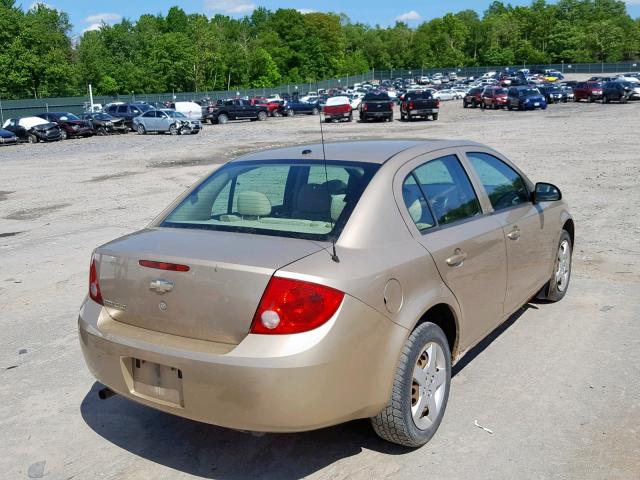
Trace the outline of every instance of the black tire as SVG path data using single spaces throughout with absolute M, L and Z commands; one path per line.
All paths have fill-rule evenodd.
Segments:
M 602 99 L 602 103 L 605 104 L 609 103 L 609 98 L 605 95 L 603 95 Z
M 258 121 L 263 121 L 267 120 L 268 115 L 267 112 L 263 111 L 259 111 L 257 117 Z
M 466 101 L 467 100 L 463 100 L 463 108 L 468 108 L 468 105 Z
M 105 136 L 107 135 L 107 131 L 106 131 L 105 127 L 100 127 L 96 130 L 96 134 L 99 136 Z
M 39 139 L 38 138 L 35 134 L 29 134 L 27 137 L 27 142 L 31 144 L 33 144 L 38 143 Z
M 229 119 L 227 115 L 225 114 L 219 114 L 217 118 L 217 123 L 223 125 L 228 123 Z
M 389 116 L 391 117 L 388 117 L 388 122 L 393 122 L 394 120 L 393 116 Z
M 179 132 L 176 124 L 171 124 L 169 128 L 169 133 L 172 135 L 177 135 Z
M 406 115 L 406 119 L 408 122 L 412 122 L 413 120 L 413 118 L 410 113 L 407 113 Z
M 563 230 L 559 240 L 552 275 L 549 281 L 542 291 L 542 298 L 554 302 L 560 301 L 565 295 L 570 285 L 571 271 L 571 266 L 573 247 L 569 233 L 565 230 Z M 564 285 L 558 283 L 556 273 L 558 270 L 560 263 L 560 254 L 563 243 L 565 241 L 569 248 L 568 257 L 568 274 Z
M 139 135 L 143 135 L 146 134 L 146 130 L 143 124 L 138 124 L 137 128 L 137 132 Z
M 401 110 L 400 115 L 400 120 L 403 121 L 405 120 L 405 115 Z
M 474 108 L 474 109 L 478 107 L 476 100 L 474 99 L 471 104 L 472 108 Z
M 480 105 L 481 110 L 486 110 L 486 105 L 483 101 Z
M 595 100 L 593 96 L 589 96 L 588 99 L 588 103 L 593 103 L 594 101 Z
M 512 105 L 508 104 L 510 105 L 507 105 L 507 109 L 508 111 L 512 111 L 513 108 Z
M 620 101 L 621 104 L 626 104 L 628 99 L 627 99 L 626 95 L 622 95 L 624 96 L 621 96 L 619 101 Z
M 425 444 L 433 437 L 439 426 L 446 410 L 451 380 L 451 355 L 445 334 L 436 324 L 425 322 L 415 328 L 407 340 L 401 353 L 393 384 L 391 396 L 387 405 L 379 414 L 371 418 L 373 428 L 378 435 L 388 441 L 408 447 L 419 447 Z M 412 405 L 413 373 L 419 357 L 423 354 L 423 347 L 431 342 L 435 343 L 444 351 L 445 382 L 442 403 L 435 419 L 426 429 L 419 429 L 413 418 L 411 409 Z
M 435 113 L 433 114 L 432 115 L 432 119 L 433 121 L 437 121 L 439 117 L 439 113 Z
M 66 140 L 68 139 L 68 135 L 66 131 L 63 129 L 61 129 L 61 135 L 60 139 L 62 140 Z
M 293 109 L 289 109 L 288 111 L 287 109 L 286 115 L 287 117 L 291 117 L 295 116 L 295 111 Z
M 353 113 L 350 113 L 349 118 L 348 116 L 347 122 L 352 122 L 353 120 Z
M 311 114 L 315 116 L 319 114 L 319 110 L 318 108 L 314 108 L 311 113 Z

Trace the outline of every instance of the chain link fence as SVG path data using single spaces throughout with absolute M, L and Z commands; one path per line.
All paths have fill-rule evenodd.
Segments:
M 523 68 L 534 70 L 556 69 L 566 75 L 579 74 L 622 73 L 640 70 L 640 61 L 636 62 L 581 64 L 562 63 L 558 64 L 534 65 L 523 64 L 519 65 L 447 68 L 420 68 L 396 70 L 374 70 L 361 74 L 307 83 L 289 84 L 266 88 L 242 88 L 230 90 L 187 92 L 152 93 L 153 94 L 131 92 L 127 94 L 111 96 L 94 95 L 94 104 L 105 105 L 112 102 L 124 102 L 143 101 L 151 103 L 171 101 L 197 101 L 204 98 L 214 99 L 236 97 L 251 97 L 255 96 L 266 97 L 286 93 L 290 95 L 296 93 L 303 94 L 320 89 L 327 89 L 352 86 L 356 83 L 387 80 L 415 78 L 420 76 L 454 72 L 460 77 L 479 76 L 489 71 L 516 70 Z M 61 111 L 79 114 L 89 109 L 89 95 L 77 97 L 51 98 L 12 100 L 0 100 L 0 119 L 3 124 L 7 118 L 35 115 L 48 111 Z

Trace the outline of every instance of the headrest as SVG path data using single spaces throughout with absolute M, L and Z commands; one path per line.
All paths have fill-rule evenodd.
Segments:
M 346 194 L 342 194 L 340 195 L 333 195 L 331 198 L 331 209 L 330 207 L 331 218 L 335 223 L 340 216 L 346 204 L 345 201 Z
M 333 179 L 328 181 L 323 184 L 324 188 L 328 191 L 330 195 L 337 195 L 346 193 L 347 186 L 346 183 L 341 180 L 337 179 Z
M 330 209 L 330 196 L 329 196 L 326 185 L 312 184 L 307 184 L 301 188 L 298 194 L 296 206 L 299 212 L 310 213 L 328 213 Z
M 408 209 L 408 211 L 412 219 L 415 223 L 419 222 L 422 216 L 422 208 L 419 196 L 407 188 L 403 188 L 403 198 Z
M 249 191 L 239 192 L 237 198 L 237 213 L 243 216 L 255 216 L 253 217 L 268 216 L 271 212 L 271 204 L 267 196 L 263 192 Z

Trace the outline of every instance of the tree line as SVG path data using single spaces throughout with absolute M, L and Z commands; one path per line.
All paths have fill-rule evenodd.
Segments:
M 313 12 L 304 14 L 294 9 L 269 10 L 258 8 L 240 20 L 222 15 L 187 14 L 180 7 L 172 7 L 166 15 L 142 15 L 135 22 L 128 19 L 73 37 L 68 14 L 39 3 L 25 11 L 12 0 L 0 0 L 0 97 L 4 99 L 83 95 L 90 82 L 98 95 L 184 91 L 208 91 L 244 87 L 267 87 L 287 83 L 302 83 L 339 76 L 360 74 L 370 70 L 557 63 L 612 62 L 637 59 L 640 54 L 640 19 L 631 19 L 622 0 L 559 0 L 554 3 L 536 0 L 529 6 L 516 6 L 496 1 L 481 15 L 470 9 L 427 21 L 414 28 L 399 22 L 390 27 L 372 26 L 352 21 L 343 14 Z

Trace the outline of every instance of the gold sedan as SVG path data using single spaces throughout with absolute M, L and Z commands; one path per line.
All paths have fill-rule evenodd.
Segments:
M 464 141 L 354 141 L 321 145 L 312 145 L 270 150 L 246 155 L 219 168 L 181 196 L 144 229 L 97 248 L 91 260 L 89 292 L 79 314 L 79 333 L 86 362 L 93 375 L 107 387 L 100 392 L 103 397 L 116 393 L 153 408 L 192 419 L 237 429 L 276 432 L 305 431 L 369 416 L 376 432 L 387 440 L 411 447 L 423 445 L 435 434 L 444 414 L 449 393 L 452 364 L 536 294 L 554 302 L 565 296 L 570 278 L 574 223 L 558 188 L 548 183 L 534 184 L 503 155 L 482 145 Z

